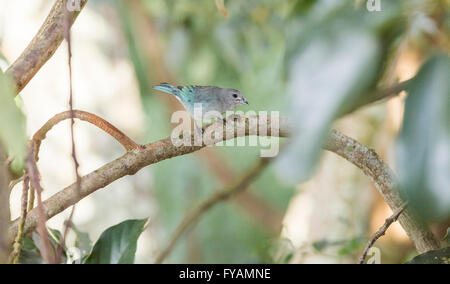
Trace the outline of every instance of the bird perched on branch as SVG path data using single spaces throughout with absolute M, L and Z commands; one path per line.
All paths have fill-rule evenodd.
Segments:
M 248 102 L 238 90 L 227 88 L 222 88 L 214 86 L 178 86 L 176 87 L 167 83 L 162 83 L 152 88 L 154 89 L 168 93 L 173 95 L 182 103 L 184 107 L 194 119 L 198 120 L 194 115 L 194 110 L 196 106 L 201 106 L 201 112 L 202 118 L 207 112 L 215 111 L 222 114 L 235 108 L 240 105 L 248 105 Z M 196 122 L 197 129 L 199 128 Z

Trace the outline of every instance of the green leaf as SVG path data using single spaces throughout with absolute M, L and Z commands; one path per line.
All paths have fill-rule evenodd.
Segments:
M 380 56 L 378 39 L 368 30 L 357 26 L 350 22 L 344 22 L 338 27 L 334 26 L 318 30 L 298 53 L 292 66 L 289 92 L 292 96 L 291 104 L 292 108 L 290 119 L 294 122 L 293 137 L 277 161 L 280 176 L 289 183 L 293 183 L 303 181 L 311 175 L 315 169 L 321 150 L 321 146 L 333 120 L 351 103 L 363 96 L 368 87 L 372 85 L 378 68 L 378 60 Z
M 59 230 L 50 228 L 47 228 L 49 237 L 50 237 L 50 239 L 57 247 L 60 243 L 62 238 L 62 234 Z
M 11 170 L 16 174 L 21 174 L 23 170 L 25 163 L 27 139 L 25 128 L 25 124 L 26 122 L 25 117 L 21 111 L 17 106 L 14 99 L 15 95 L 14 88 L 9 76 L 0 71 L 0 142 L 4 144 L 7 149 L 10 156 L 15 157 L 11 165 Z
M 450 85 L 449 77 L 450 71 L 450 58 L 444 54 L 432 58 L 426 62 L 412 82 L 409 89 L 409 94 L 406 100 L 403 126 L 397 144 L 397 156 L 399 176 L 401 186 L 409 201 L 411 207 L 416 209 L 417 213 L 426 220 L 436 220 L 450 216 L 450 193 L 449 189 L 450 181 Z
M 21 251 L 19 259 L 19 263 L 24 264 L 39 264 L 43 263 L 42 258 L 38 252 L 38 248 L 34 242 L 32 238 L 24 236 Z
M 447 247 L 442 249 L 429 251 L 420 255 L 417 256 L 407 262 L 406 264 L 450 264 L 450 247 Z
M 326 240 L 318 240 L 320 241 L 315 241 L 312 243 L 312 247 L 318 252 L 320 252 L 325 248 L 329 246 L 330 242 Z
M 37 248 L 33 240 L 29 237 L 24 237 L 23 240 L 22 246 L 22 250 L 29 251 L 37 249 Z
M 88 233 L 80 231 L 79 229 L 72 224 L 71 228 L 75 233 L 76 235 L 75 246 L 80 249 L 82 256 L 84 256 L 90 252 L 92 248 L 92 242 Z
M 132 220 L 127 220 L 109 228 L 102 233 L 99 239 L 96 243 L 91 253 L 84 263 L 90 264 L 133 264 L 135 256 L 138 238 L 145 228 L 148 219 Z
M 350 255 L 361 249 L 361 246 L 365 243 L 359 238 L 353 238 L 355 239 L 351 239 L 343 243 L 343 246 L 339 249 L 338 254 L 339 256 L 343 256 Z

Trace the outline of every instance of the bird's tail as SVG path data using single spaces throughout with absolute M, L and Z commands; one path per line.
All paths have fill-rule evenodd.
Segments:
M 180 89 L 174 86 L 167 83 L 161 83 L 161 84 L 154 86 L 153 85 L 153 89 L 168 93 L 173 95 L 179 98 L 180 98 Z

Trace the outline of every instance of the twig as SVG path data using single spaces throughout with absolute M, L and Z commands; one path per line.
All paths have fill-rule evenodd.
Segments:
M 76 153 L 76 148 L 74 138 L 74 126 L 75 120 L 74 120 L 73 97 L 73 87 L 72 64 L 72 47 L 71 43 L 70 22 L 68 11 L 66 11 L 65 16 L 65 21 L 64 32 L 65 38 L 67 42 L 68 58 L 69 84 L 69 96 L 70 122 L 71 143 L 72 149 L 72 157 L 74 165 L 74 170 L 76 178 L 76 184 L 77 192 L 80 196 L 80 184 L 81 178 L 79 172 L 79 164 Z M 63 231 L 62 237 L 58 246 L 56 257 L 56 262 L 59 263 L 61 262 L 61 258 L 65 244 L 65 242 L 69 229 L 69 227 L 72 222 L 73 217 L 75 210 L 75 205 L 73 205 L 70 214 Z
M 395 222 L 404 211 L 406 207 L 406 204 L 399 208 L 390 217 L 385 220 L 385 222 L 371 238 L 368 242 L 359 260 L 358 264 L 363 264 L 367 255 L 369 250 L 380 237 L 384 235 L 391 224 Z
M 45 205 L 42 201 L 42 192 L 43 190 L 40 184 L 40 175 L 34 158 L 35 156 L 36 146 L 32 140 L 29 144 L 30 149 L 29 154 L 27 160 L 27 171 L 29 174 L 31 184 L 37 193 L 37 199 L 38 203 L 37 208 L 31 211 L 31 212 L 35 211 L 37 222 L 37 231 L 40 237 L 42 247 L 41 252 L 42 257 L 45 263 L 55 263 L 54 253 L 48 237 L 46 226 L 46 222 L 48 218 L 46 211 Z M 28 233 L 27 232 L 26 227 L 26 223 L 29 219 L 25 219 L 25 225 L 24 234 Z
M 159 141 L 142 146 L 126 153 L 121 157 L 104 165 L 98 169 L 86 175 L 81 178 L 81 197 L 76 192 L 76 185 L 73 184 L 58 192 L 44 202 L 47 218 L 51 218 L 82 199 L 86 196 L 124 176 L 134 174 L 144 167 L 171 158 L 195 152 L 207 146 L 174 146 L 170 137 Z M 322 148 L 338 154 L 357 166 L 374 182 L 379 192 L 394 212 L 403 205 L 403 201 L 397 188 L 392 171 L 374 152 L 356 141 L 336 131 L 330 131 Z M 438 249 L 439 245 L 434 236 L 425 225 L 418 222 L 408 209 L 399 218 L 400 223 L 420 253 L 430 250 Z M 270 117 L 254 126 L 256 129 L 249 129 L 248 121 L 255 117 L 241 116 L 234 127 L 234 135 L 229 139 L 256 133 L 256 135 L 273 136 L 278 133 L 278 137 L 288 137 L 291 130 L 286 119 L 280 118 L 277 128 L 272 129 L 272 121 Z M 34 209 L 29 212 L 25 225 L 24 231 L 28 232 L 36 227 L 38 211 Z M 223 131 L 223 137 L 218 136 L 211 142 L 216 143 L 226 138 L 227 129 L 223 129 L 222 123 L 214 123 L 204 130 L 214 132 Z M 8 231 L 11 241 L 17 232 L 18 220 L 15 220 Z M 261 123 L 263 128 L 267 127 L 267 133 L 259 133 L 258 129 L 261 129 Z
M 248 188 L 249 184 L 265 169 L 271 160 L 267 158 L 261 158 L 258 163 L 248 170 L 245 174 L 232 184 L 220 190 L 215 192 L 207 199 L 202 202 L 191 211 L 187 213 L 172 235 L 166 247 L 160 252 L 156 258 L 155 263 L 159 264 L 163 262 L 166 257 L 170 254 L 176 243 L 187 229 L 196 224 L 201 217 L 208 211 L 217 204 L 228 199 L 232 196 L 243 191 Z
M 17 93 L 21 91 L 47 61 L 55 52 L 61 43 L 64 37 L 65 16 L 67 0 L 57 0 L 53 6 L 49 14 L 33 39 L 22 53 L 10 67 L 6 71 L 13 79 Z M 80 0 L 80 10 L 69 11 L 70 26 L 73 24 L 81 10 L 87 2 L 87 0 Z
M 11 248 L 10 244 L 11 244 L 9 236 L 5 233 L 8 229 L 11 218 L 10 217 L 10 204 L 9 199 L 10 193 L 8 190 L 8 184 L 10 179 L 10 175 L 8 174 L 7 167 L 3 166 L 8 157 L 6 150 L 0 141 L 0 264 L 7 263 Z
M 23 230 L 27 214 L 28 203 L 28 199 L 29 183 L 30 182 L 29 178 L 28 173 L 25 173 L 23 181 L 23 185 L 21 201 L 21 214 L 16 237 L 14 241 L 13 247 L 13 251 L 10 256 L 10 258 L 8 262 L 14 264 L 18 264 L 23 240 L 22 241 L 23 234 Z
M 30 184 L 29 192 L 29 196 L 28 207 L 27 212 L 31 211 L 34 207 L 35 195 L 35 191 L 32 185 Z

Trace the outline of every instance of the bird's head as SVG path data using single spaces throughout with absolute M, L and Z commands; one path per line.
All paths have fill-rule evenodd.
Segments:
M 225 89 L 227 103 L 235 107 L 243 104 L 248 106 L 248 102 L 241 93 L 240 91 L 233 89 Z

